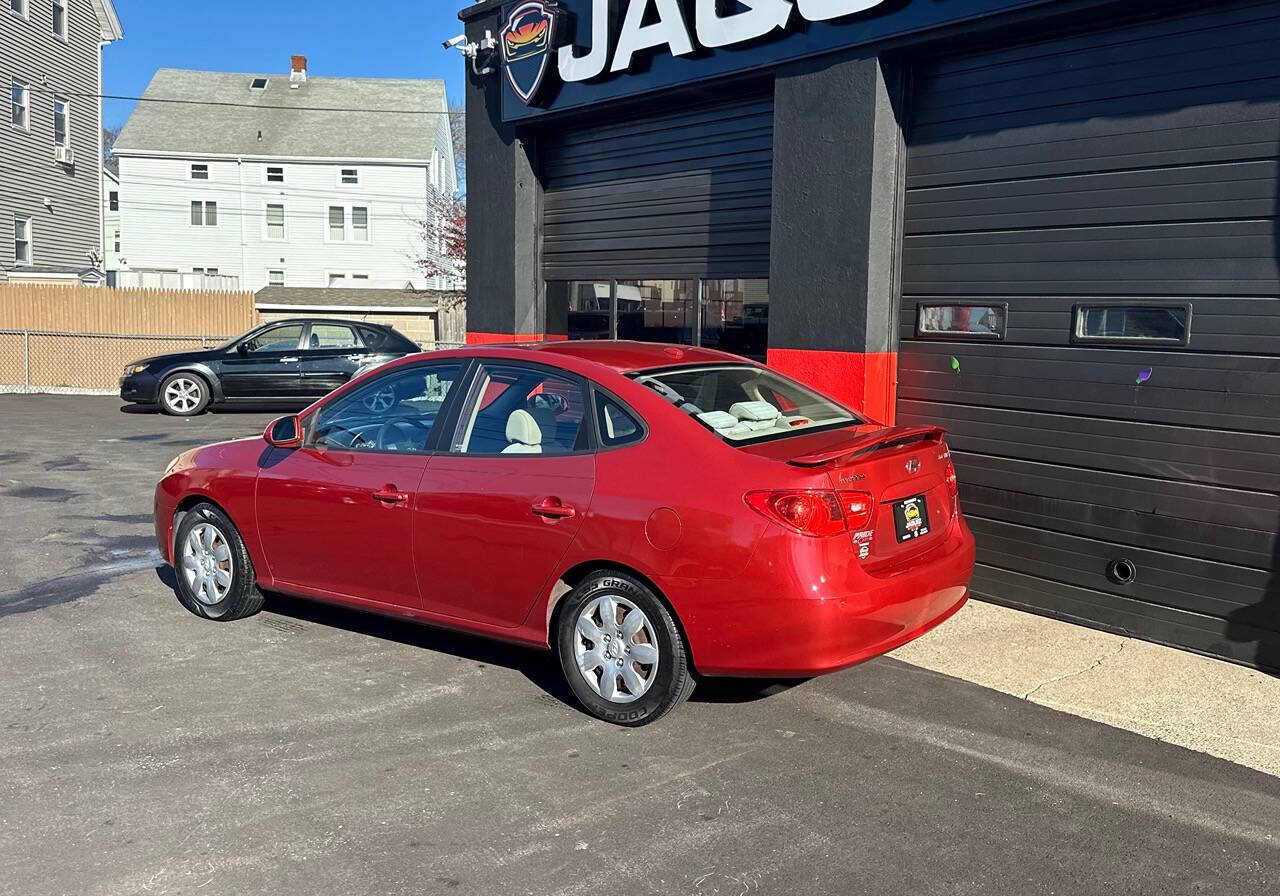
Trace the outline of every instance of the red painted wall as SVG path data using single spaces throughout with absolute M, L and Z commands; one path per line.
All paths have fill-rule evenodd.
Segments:
M 767 357 L 768 366 L 838 400 L 876 422 L 892 425 L 895 421 L 897 373 L 897 357 L 895 352 L 866 353 L 794 349 L 769 349 Z

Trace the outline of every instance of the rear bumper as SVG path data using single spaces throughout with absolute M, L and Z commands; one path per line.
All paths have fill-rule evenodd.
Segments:
M 127 402 L 144 404 L 155 403 L 158 399 L 158 380 L 152 375 L 148 373 L 132 374 L 121 378 L 119 382 L 121 399 Z
M 798 539 L 787 534 L 763 539 L 748 569 L 737 579 L 724 583 L 665 581 L 660 583 L 674 603 L 684 625 L 697 672 L 712 676 L 808 677 L 840 670 L 895 649 L 945 621 L 965 604 L 974 563 L 974 540 L 962 518 L 956 518 L 946 540 L 924 555 L 888 575 L 874 576 L 865 572 L 844 543 L 827 539 Z

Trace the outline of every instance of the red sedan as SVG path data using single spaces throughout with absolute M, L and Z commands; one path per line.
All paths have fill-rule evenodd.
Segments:
M 905 644 L 949 617 L 965 603 L 974 560 L 974 541 L 959 511 L 955 474 L 941 429 L 880 426 L 772 371 L 732 355 L 701 349 L 622 342 L 568 342 L 522 347 L 486 347 L 411 356 L 361 376 L 301 413 L 273 422 L 264 437 L 195 448 L 174 460 L 155 491 L 156 528 L 162 555 L 175 567 L 180 599 L 190 611 L 208 619 L 233 620 L 260 610 L 263 589 L 336 602 L 554 651 L 575 694 L 590 712 L 613 723 L 638 726 L 655 720 L 688 698 L 698 676 L 807 677 L 844 668 Z

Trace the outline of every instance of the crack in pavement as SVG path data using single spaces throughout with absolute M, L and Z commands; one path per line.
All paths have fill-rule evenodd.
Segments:
M 1117 649 L 1100 657 L 1087 667 L 1068 673 L 1050 678 L 1037 685 L 1025 694 L 1021 695 L 1021 699 L 1030 701 L 1033 696 L 1045 687 L 1051 684 L 1081 676 L 1098 668 L 1106 661 L 1118 657 L 1125 647 L 1125 642 L 1121 641 Z

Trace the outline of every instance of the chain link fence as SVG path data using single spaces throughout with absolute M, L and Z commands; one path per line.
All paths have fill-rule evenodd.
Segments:
M 224 342 L 226 338 L 155 335 L 140 336 L 97 333 L 77 333 L 11 329 L 0 331 L 0 392 L 39 392 L 85 394 L 114 394 L 118 392 L 120 378 L 129 362 L 165 353 L 214 347 Z

